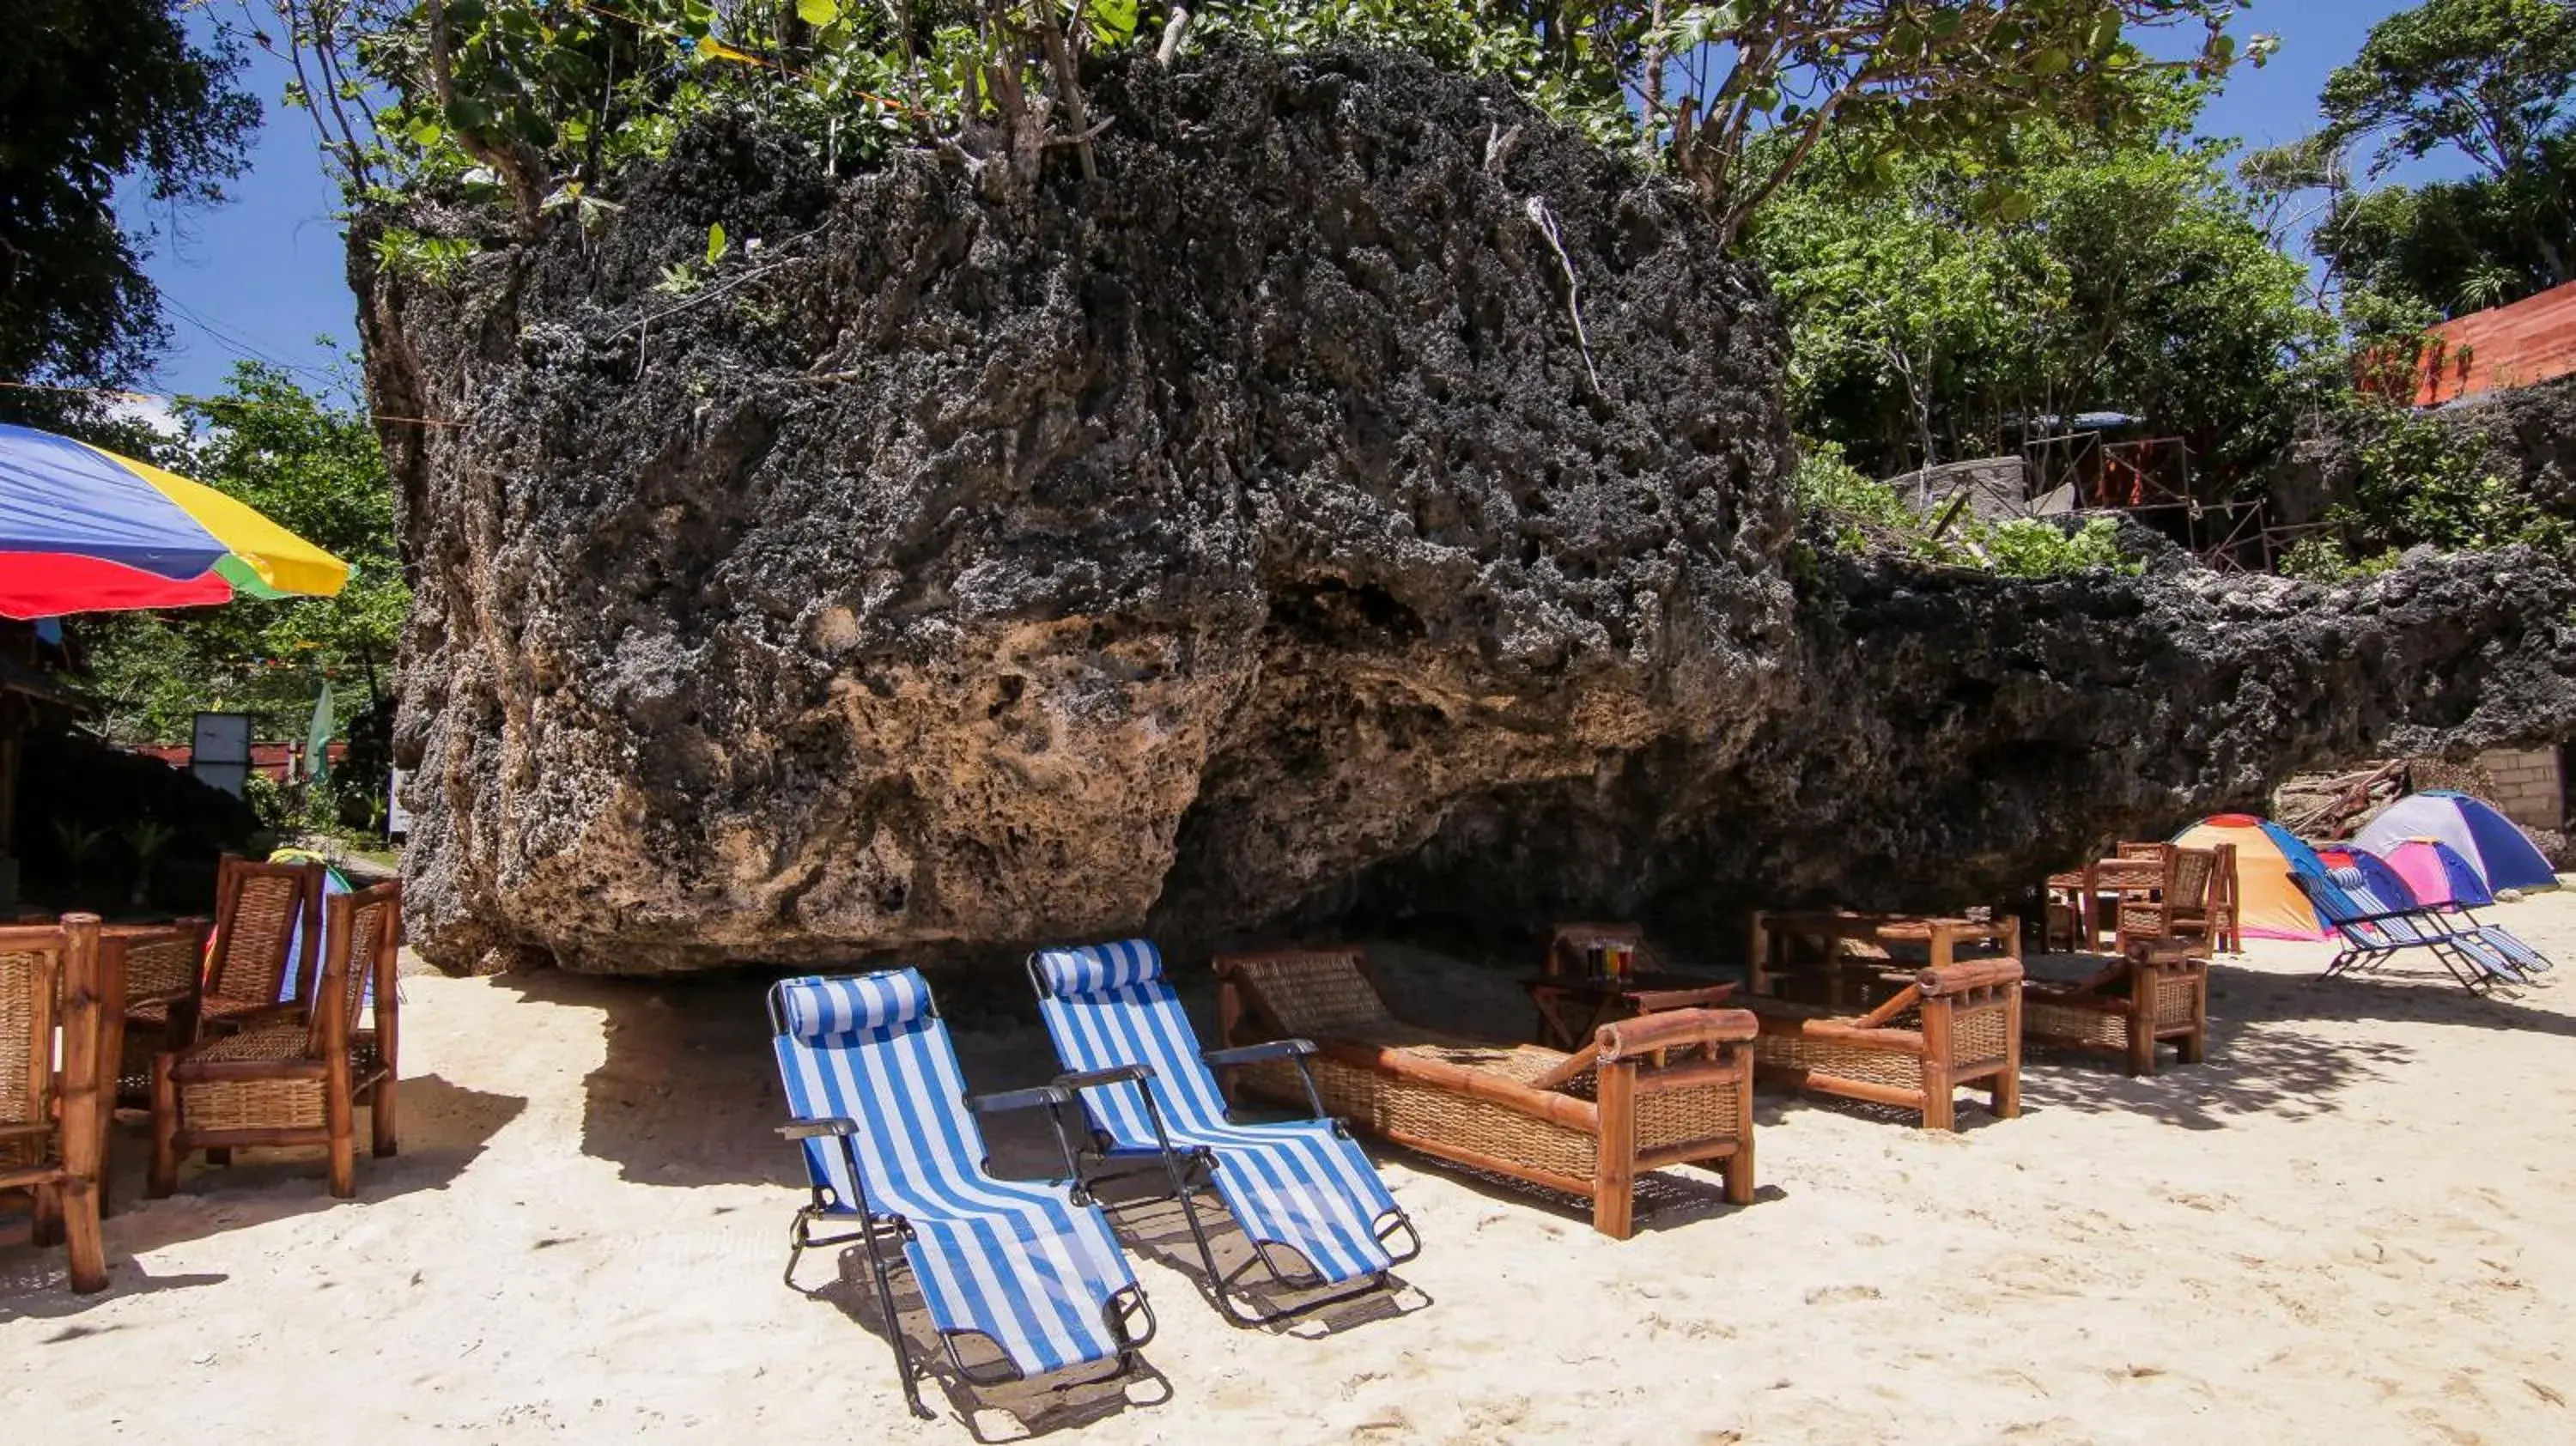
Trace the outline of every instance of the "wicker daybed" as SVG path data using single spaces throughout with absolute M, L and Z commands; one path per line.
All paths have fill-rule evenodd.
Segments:
M 1949 963 L 1924 969 L 1877 1007 L 1860 1015 L 1760 996 L 1737 999 L 1760 1023 L 1754 1048 L 1758 1074 L 1799 1088 L 1919 1112 L 1927 1130 L 1955 1127 L 1954 1090 L 1982 1083 L 1997 1118 L 2018 1116 L 2023 970 L 2014 958 L 1992 958 Z
M 2182 1063 L 2200 1063 L 2206 1051 L 2208 962 L 2197 955 L 2192 940 L 2132 940 L 2123 956 L 2101 957 L 2093 973 L 2073 980 L 2031 979 L 2025 983 L 2022 1018 L 2025 1041 L 2108 1054 L 2125 1059 L 2133 1075 L 2154 1075 L 2159 1043 L 2175 1043 Z
M 1575 1052 L 1443 1036 L 1395 1016 L 1356 948 L 1231 954 L 1217 958 L 1220 1033 L 1226 1048 L 1290 1037 L 1311 1040 L 1316 1051 L 1306 1060 L 1320 1109 L 1385 1140 L 1447 1160 L 1589 1198 L 1596 1230 L 1622 1240 L 1633 1233 L 1633 1188 L 1639 1173 L 1684 1163 L 1712 1164 L 1722 1173 L 1727 1201 L 1748 1204 L 1755 1188 L 1749 1016 L 1737 1010 L 1679 1010 L 1602 1027 L 1590 1044 Z M 1295 1060 L 1275 1060 L 1234 1070 L 1227 1084 L 1302 1107 L 1310 1101 Z

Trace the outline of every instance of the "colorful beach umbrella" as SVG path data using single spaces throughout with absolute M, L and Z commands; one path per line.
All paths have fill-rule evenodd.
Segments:
M 229 496 L 164 469 L 55 434 L 0 423 L 0 616 L 24 619 L 78 612 L 216 604 L 242 593 L 257 597 L 336 594 L 347 581 L 348 565 Z

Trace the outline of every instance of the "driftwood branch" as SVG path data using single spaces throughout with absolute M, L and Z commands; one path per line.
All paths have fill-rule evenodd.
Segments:
M 1559 260 L 1567 282 L 1567 304 L 1587 372 L 1596 394 L 1605 394 L 1593 363 L 1584 322 L 1580 309 L 1576 274 L 1562 241 L 1559 226 L 1543 199 L 1534 195 L 1525 202 L 1525 214 L 1548 242 Z

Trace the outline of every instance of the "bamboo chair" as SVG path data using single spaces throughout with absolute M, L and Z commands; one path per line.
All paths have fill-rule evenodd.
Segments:
M 1956 962 L 1928 967 L 1876 1008 L 1856 1016 L 1768 997 L 1741 999 L 1760 1025 L 1754 1048 L 1757 1073 L 1797 1088 L 1919 1112 L 1924 1129 L 1955 1128 L 1954 1090 L 1982 1082 L 1998 1119 L 2018 1116 L 2023 967 L 2009 957 Z
M 152 1060 L 162 1047 L 162 1030 L 133 1027 L 138 1012 L 166 1020 L 174 1008 L 186 1015 L 203 982 L 211 920 L 183 920 L 173 924 L 150 926 L 112 925 L 101 930 L 102 997 L 112 1002 L 106 1016 L 105 1060 L 114 1068 L 115 1103 L 148 1106 Z
M 1681 1163 L 1713 1164 L 1721 1173 L 1729 1203 L 1749 1204 L 1755 1187 L 1749 1016 L 1738 1010 L 1678 1010 L 1604 1027 L 1578 1052 L 1466 1039 L 1426 1030 L 1393 1014 L 1357 948 L 1231 954 L 1218 957 L 1220 1043 L 1231 1049 L 1282 1039 L 1309 1039 L 1315 1052 L 1300 1059 L 1265 1059 L 1234 1071 L 1228 1084 L 1295 1107 L 1308 1103 L 1305 1065 L 1320 1109 L 1385 1140 L 1464 1166 L 1516 1178 L 1589 1199 L 1596 1230 L 1619 1240 L 1632 1236 L 1637 1175 Z
M 298 1016 L 314 992 L 323 933 L 324 865 L 315 862 L 269 863 L 225 855 L 219 865 L 216 914 L 201 986 L 183 993 L 163 990 L 129 1004 L 124 1011 L 127 1031 L 149 1041 L 152 1053 L 184 1051 L 204 1036 Z
M 340 1199 L 355 1195 L 355 1106 L 362 1098 L 370 1106 L 373 1153 L 380 1158 L 396 1154 L 398 1007 L 396 966 L 400 937 L 401 885 L 389 883 L 328 899 L 328 943 L 319 982 L 298 1008 L 300 1017 L 270 1018 L 156 1057 L 152 1087 L 154 1140 L 148 1191 L 155 1199 L 173 1193 L 180 1157 L 195 1150 L 321 1145 L 327 1148 L 329 1192 Z M 372 993 L 373 1027 L 364 1017 Z
M 773 1040 L 792 1123 L 779 1132 L 800 1144 L 812 1195 L 791 1226 L 788 1284 L 805 1248 L 856 1243 L 868 1264 L 907 1403 L 917 1418 L 935 1417 L 919 1398 L 916 1367 L 896 1315 L 888 1255 L 908 1265 L 957 1376 L 979 1387 L 1050 1376 L 1108 1361 L 1102 1380 L 1139 1369 L 1138 1351 L 1155 1335 L 1154 1317 L 1100 1206 L 1080 1187 L 1063 1116 L 1073 1097 L 1061 1084 L 982 1095 L 969 1095 L 944 1023 L 919 972 L 905 969 L 863 976 L 782 979 L 767 996 Z M 977 1117 L 1018 1109 L 1044 1109 L 1054 1124 L 1067 1178 L 1052 1183 L 994 1178 L 978 1162 L 987 1156 Z M 967 1364 L 958 1342 L 981 1339 L 1004 1358 L 981 1368 Z M 857 1228 L 817 1239 L 812 1228 L 827 1223 Z
M 2068 984 L 2025 981 L 2022 1022 L 2025 1041 L 2108 1054 L 2124 1059 L 2132 1075 L 2149 1076 L 2156 1074 L 2159 1044 L 2175 1043 L 2182 1064 L 2198 1063 L 2206 1057 L 2208 960 L 2195 956 L 2186 940 L 2140 940 L 2089 978 Z
M 2158 845 L 2152 860 L 2159 872 L 2152 891 L 2124 892 L 2118 907 L 2114 933 L 2114 950 L 2125 955 L 2133 944 L 2169 937 L 2189 940 L 2205 958 L 2225 940 L 2219 917 L 2226 909 L 2218 901 L 2221 868 L 2232 868 L 2232 846 L 2222 860 L 2221 850 Z
M 41 1246 L 62 1239 L 68 1246 L 70 1286 L 77 1293 L 94 1293 L 107 1287 L 99 1189 L 105 1140 L 99 954 L 99 919 L 74 913 L 56 925 L 0 927 L 0 1192 L 29 1191 L 35 1199 L 35 1239 Z

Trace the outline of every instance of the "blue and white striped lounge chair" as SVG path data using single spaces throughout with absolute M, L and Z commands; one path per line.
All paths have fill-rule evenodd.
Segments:
M 1038 951 L 1029 962 L 1047 1030 L 1068 1073 L 1056 1082 L 1076 1091 L 1092 1133 L 1088 1181 L 1165 1169 L 1187 1220 L 1219 1309 L 1238 1325 L 1270 1324 L 1385 1287 L 1390 1268 L 1419 1254 L 1420 1238 L 1364 1153 L 1308 1090 L 1316 1119 L 1283 1123 L 1234 1123 L 1211 1068 L 1285 1057 L 1303 1063 L 1313 1046 L 1293 1039 L 1203 1053 L 1150 940 Z M 1254 1258 L 1231 1275 L 1219 1270 L 1192 1197 L 1201 1187 L 1212 1187 L 1254 1246 Z M 1295 1292 L 1352 1286 L 1281 1310 L 1238 1312 L 1233 1299 L 1257 1262 L 1275 1285 Z
M 2396 906 L 2378 895 L 2359 868 L 2339 867 L 2320 875 L 2301 869 L 2291 870 L 2292 881 L 2307 894 L 2322 919 L 2335 930 L 2346 947 L 2327 966 L 2325 977 L 2376 969 L 2408 950 L 2421 949 L 2431 954 L 2464 987 L 2479 993 L 2503 984 L 2527 982 L 2508 956 L 2475 930 L 2451 930 L 2412 906 Z
M 2451 899 L 2425 906 L 2419 898 L 2417 903 L 2449 929 L 2473 928 L 2528 977 L 2553 969 L 2553 961 L 2503 925 L 2479 918 L 2473 909 L 2495 905 L 2493 894 L 2473 871 L 2462 864 L 2453 878 L 2454 893 Z
M 1014 1108 L 1045 1108 L 1054 1116 L 1068 1175 L 1074 1166 L 1058 1110 L 1072 1097 L 1054 1086 L 971 1097 L 925 980 L 908 969 L 864 976 L 793 978 L 772 986 L 767 1005 L 792 1124 L 780 1133 L 801 1142 L 813 1196 L 792 1227 L 788 1279 L 806 1247 L 863 1241 L 909 1405 L 926 1420 L 913 1363 L 896 1318 L 884 1244 L 898 1243 L 959 1376 L 978 1386 L 1036 1377 L 1113 1359 L 1122 1373 L 1153 1334 L 1152 1314 L 1102 1211 L 1075 1185 L 996 1180 L 982 1168 L 986 1149 L 973 1116 Z M 974 1335 L 996 1346 L 1010 1369 L 970 1368 L 958 1351 L 959 1339 Z M 848 1222 L 858 1229 L 823 1239 L 811 1233 L 817 1221 Z

